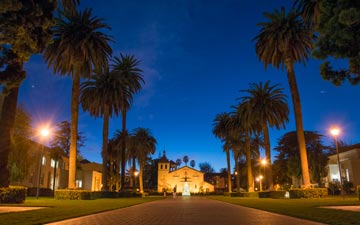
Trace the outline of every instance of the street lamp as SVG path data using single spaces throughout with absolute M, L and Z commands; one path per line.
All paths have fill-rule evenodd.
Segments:
M 259 175 L 256 179 L 256 181 L 258 181 L 260 186 L 259 189 L 260 187 L 259 191 L 262 191 L 262 181 L 264 177 L 261 175 Z
M 338 144 L 337 137 L 340 133 L 340 130 L 337 128 L 335 127 L 331 129 L 330 132 L 333 136 L 335 140 L 336 149 L 337 155 L 337 161 L 339 173 L 339 178 L 341 190 L 341 194 L 343 193 L 342 176 L 341 170 L 341 166 L 339 157 Z
M 36 195 L 36 199 L 38 199 L 39 195 L 40 184 L 41 170 L 42 164 L 42 160 L 44 153 L 44 143 L 41 143 L 41 153 L 39 162 L 38 173 L 37 190 Z M 42 128 L 40 131 L 40 137 L 45 138 L 50 134 L 50 133 L 49 129 L 45 128 Z

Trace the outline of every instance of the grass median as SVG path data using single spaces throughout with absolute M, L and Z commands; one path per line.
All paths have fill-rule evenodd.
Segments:
M 0 204 L 0 207 L 4 206 L 17 207 L 15 206 L 28 207 L 45 207 L 37 210 L 26 211 L 13 213 L 0 213 L 0 225 L 28 225 L 48 223 L 72 218 L 106 211 L 121 208 L 153 201 L 163 199 L 162 197 L 146 197 L 144 198 L 124 198 L 108 199 L 84 200 L 57 200 L 50 198 L 27 198 L 24 204 L 12 205 L 8 205 Z
M 319 222 L 332 225 L 351 225 L 360 224 L 360 212 L 340 210 L 336 209 L 320 208 L 324 206 L 347 206 L 360 205 L 360 201 L 355 197 L 330 197 L 315 199 L 280 199 L 258 198 L 242 198 L 238 197 L 216 196 L 211 196 L 210 199 L 218 200 L 247 207 L 259 209 L 266 211 L 295 217 Z

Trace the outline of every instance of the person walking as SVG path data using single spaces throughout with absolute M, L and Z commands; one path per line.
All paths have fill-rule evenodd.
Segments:
M 173 198 L 177 198 L 176 197 L 177 186 L 175 184 L 173 191 Z

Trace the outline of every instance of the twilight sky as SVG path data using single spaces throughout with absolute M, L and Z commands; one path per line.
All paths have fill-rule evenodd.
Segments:
M 158 143 L 154 159 L 166 148 L 167 157 L 174 160 L 187 155 L 196 161 L 196 169 L 199 162 L 209 162 L 217 171 L 227 165 L 221 141 L 212 134 L 213 120 L 218 113 L 231 111 L 230 106 L 237 104 L 237 98 L 241 97 L 239 90 L 248 89 L 250 83 L 270 80 L 272 85 L 279 84 L 284 88 L 288 98 L 289 107 L 291 111 L 290 120 L 285 130 L 270 130 L 271 146 L 275 147 L 279 138 L 286 133 L 295 130 L 295 123 L 292 103 L 285 71 L 278 70 L 270 67 L 266 70 L 255 54 L 255 43 L 253 39 L 259 31 L 257 23 L 266 21 L 262 12 L 269 12 L 284 5 L 289 9 L 289 0 L 270 1 L 266 0 L 130 0 L 126 1 L 108 0 L 103 2 L 91 0 L 82 0 L 81 7 L 93 7 L 93 15 L 103 18 L 112 27 L 111 31 L 104 31 L 115 38 L 115 43 L 111 43 L 114 55 L 118 56 L 120 52 L 126 54 L 134 54 L 140 61 L 146 83 L 141 93 L 136 96 L 132 109 L 128 113 L 128 130 L 138 127 L 150 128 Z M 303 112 L 304 129 L 308 131 L 317 131 L 325 136 L 323 143 L 327 144 L 331 141 L 328 130 L 333 125 L 337 125 L 343 130 L 339 138 L 350 144 L 360 143 L 360 106 L 359 102 L 360 96 L 359 86 L 352 86 L 347 83 L 339 87 L 321 79 L 319 72 L 320 61 L 311 59 L 305 65 L 297 64 L 295 69 Z M 36 127 L 45 122 L 49 122 L 54 125 L 63 120 L 70 120 L 71 77 L 54 75 L 43 61 L 41 55 L 35 55 L 25 66 L 28 74 L 20 89 L 19 104 L 23 104 L 33 117 L 33 126 Z M 90 161 L 101 162 L 102 128 L 102 118 L 93 119 L 87 113 L 80 111 L 79 122 L 79 129 L 86 137 L 85 145 L 81 150 L 82 155 Z M 121 130 L 121 117 L 110 119 L 110 139 L 117 129 Z

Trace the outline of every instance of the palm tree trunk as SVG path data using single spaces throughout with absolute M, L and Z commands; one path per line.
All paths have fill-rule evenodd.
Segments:
M 227 166 L 228 172 L 227 176 L 228 180 L 228 192 L 232 192 L 232 187 L 231 183 L 232 185 L 231 178 L 231 171 L 230 158 L 230 154 L 229 150 L 226 150 L 226 154 Z
M 14 124 L 16 112 L 19 88 L 20 87 L 14 87 L 9 90 L 9 94 L 4 97 L 1 113 L 0 124 L 0 172 L 0 187 L 8 187 L 10 180 L 10 173 L 8 169 L 8 157 L 11 150 L 11 143 L 12 135 Z
M 293 104 L 295 116 L 297 136 L 300 154 L 302 172 L 303 182 L 304 187 L 310 187 L 311 183 L 310 184 L 310 179 L 308 165 L 307 151 L 306 148 L 304 132 L 303 126 L 302 115 L 302 111 L 299 93 L 296 80 L 293 64 L 293 61 L 290 59 L 286 59 L 285 65 L 286 64 L 287 75 L 291 93 Z
M 124 108 L 122 110 L 122 132 L 124 136 L 122 140 L 121 158 L 121 183 L 120 190 L 124 190 L 125 182 L 125 167 L 126 159 L 125 161 L 126 153 L 126 138 L 127 134 L 126 125 L 126 112 L 125 105 Z
M 250 136 L 248 132 L 246 132 L 246 159 L 248 182 L 248 192 L 254 192 L 253 181 L 254 183 L 253 177 L 251 161 L 251 149 L 250 140 Z
M 107 159 L 108 145 L 108 139 L 109 121 L 109 106 L 107 105 L 105 105 L 104 110 L 104 114 L 103 133 L 103 141 L 102 156 L 103 160 L 102 169 L 102 183 L 103 185 L 102 190 L 104 191 L 108 191 L 109 189 L 108 184 L 107 163 L 108 159 Z
M 266 160 L 267 166 L 264 165 L 265 177 L 264 176 L 266 186 L 269 190 L 273 190 L 273 183 L 272 172 L 271 155 L 270 140 L 269 136 L 269 132 L 267 124 L 264 124 L 263 128 L 264 136 L 264 144 L 266 155 Z
M 78 123 L 79 100 L 80 88 L 80 77 L 76 71 L 73 75 L 72 84 L 72 88 L 71 109 L 71 132 L 70 143 L 69 164 L 69 174 L 68 189 L 72 189 L 76 188 L 76 167 L 77 145 Z
M 144 192 L 143 187 L 143 167 L 142 163 L 139 163 L 139 189 L 141 194 Z
M 236 175 L 236 183 L 237 191 L 239 194 L 240 190 L 240 178 L 239 163 L 239 154 L 237 154 L 235 161 L 235 169 L 237 174 Z
M 136 168 L 135 168 L 136 166 L 136 159 L 134 155 L 132 158 L 132 167 L 131 176 L 133 180 L 133 189 L 135 193 L 136 189 L 135 182 L 137 180 L 135 180 L 136 178 L 135 174 Z

